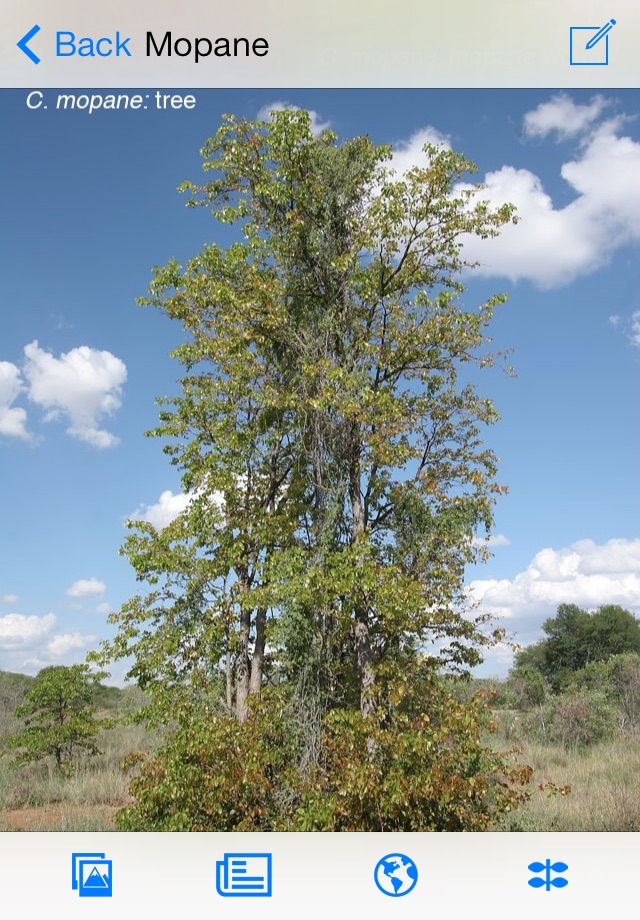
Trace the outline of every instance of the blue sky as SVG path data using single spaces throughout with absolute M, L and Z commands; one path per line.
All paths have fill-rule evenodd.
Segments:
M 465 91 L 349 91 L 283 90 L 199 91 L 194 111 L 81 112 L 27 111 L 25 90 L 0 92 L 2 212 L 0 350 L 0 668 L 34 674 L 44 664 L 77 662 L 111 630 L 105 618 L 137 590 L 131 568 L 120 555 L 125 519 L 138 514 L 161 524 L 182 505 L 179 480 L 156 440 L 142 436 L 156 421 L 155 397 L 175 393 L 178 368 L 167 354 L 179 341 L 180 329 L 134 300 L 146 291 L 152 266 L 173 257 L 183 261 L 209 240 L 226 241 L 218 224 L 203 210 L 187 210 L 177 184 L 201 176 L 199 149 L 226 111 L 250 117 L 281 103 L 312 109 L 318 129 L 327 123 L 342 137 L 368 132 L 375 142 L 394 144 L 398 170 L 416 161 L 425 140 L 449 144 L 476 162 L 490 200 L 516 202 L 521 221 L 498 239 L 468 250 L 481 267 L 466 279 L 465 304 L 471 305 L 500 290 L 510 295 L 492 327 L 495 346 L 511 349 L 516 379 L 494 370 L 478 375 L 479 390 L 494 399 L 502 419 L 485 436 L 500 458 L 500 478 L 511 490 L 498 504 L 490 563 L 467 573 L 471 594 L 524 644 L 539 638 L 542 622 L 565 600 L 590 608 L 617 602 L 640 615 L 640 545 L 637 459 L 640 454 L 637 413 L 640 360 L 640 114 L 637 92 Z M 504 674 L 512 659 L 506 646 L 489 655 L 483 673 Z

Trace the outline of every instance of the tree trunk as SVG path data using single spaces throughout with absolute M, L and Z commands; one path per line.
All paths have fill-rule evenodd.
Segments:
M 240 615 L 240 619 L 237 648 L 236 661 L 236 720 L 241 723 L 245 721 L 248 713 L 247 700 L 249 693 L 250 674 L 249 665 L 249 640 L 251 612 L 242 608 Z
M 251 695 L 260 693 L 262 685 L 263 670 L 264 664 L 266 621 L 267 608 L 259 608 L 256 612 L 256 633 L 254 650 L 251 665 L 249 692 Z
M 356 623 L 354 632 L 360 687 L 360 704 L 361 712 L 364 717 L 374 716 L 377 710 L 376 701 L 376 687 L 375 674 L 373 666 L 373 658 L 368 623 L 362 618 Z
M 369 613 L 365 603 L 355 604 L 355 615 L 354 636 L 359 679 L 361 714 L 366 717 L 376 715 L 376 686 L 373 655 L 370 638 L 369 621 Z M 352 541 L 355 545 L 362 539 L 366 529 L 366 523 L 361 491 L 361 479 L 359 458 L 360 442 L 357 426 L 353 426 L 349 443 L 350 456 L 349 467 L 349 495 L 352 517 Z
M 231 651 L 227 645 L 225 667 L 226 689 L 226 704 L 229 715 L 231 713 L 233 705 L 233 691 L 232 674 Z

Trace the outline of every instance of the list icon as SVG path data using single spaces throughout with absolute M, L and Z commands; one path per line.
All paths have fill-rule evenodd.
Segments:
M 216 861 L 216 887 L 218 894 L 224 897 L 272 897 L 272 853 L 226 853 L 221 861 Z

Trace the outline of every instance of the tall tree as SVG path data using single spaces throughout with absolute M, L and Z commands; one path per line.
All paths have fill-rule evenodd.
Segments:
M 462 181 L 475 168 L 465 158 L 442 147 L 425 147 L 423 161 L 401 176 L 394 171 L 390 150 L 361 137 L 340 144 L 330 130 L 314 138 L 307 113 L 279 112 L 267 124 L 228 119 L 203 148 L 205 170 L 214 176 L 205 186 L 183 185 L 192 195 L 191 203 L 209 206 L 217 220 L 240 225 L 243 236 L 225 251 L 210 244 L 183 269 L 174 263 L 156 271 L 147 302 L 180 321 L 190 338 L 173 353 L 186 369 L 181 396 L 168 401 L 154 435 L 174 439 L 166 448 L 192 497 L 189 508 L 162 532 L 140 523 L 124 548 L 139 576 L 157 586 L 149 595 L 133 599 L 114 619 L 123 627 L 109 653 L 136 656 L 132 674 L 161 693 L 162 709 L 179 686 L 198 687 L 227 666 L 226 697 L 240 721 L 246 717 L 248 697 L 262 686 L 268 614 L 278 619 L 276 641 L 286 641 L 282 665 L 298 676 L 313 665 L 315 683 L 336 703 L 355 692 L 363 715 L 375 714 L 386 685 L 399 678 L 418 648 L 437 641 L 437 661 L 463 665 L 477 661 L 481 632 L 459 610 L 464 566 L 480 555 L 471 538 L 477 529 L 491 527 L 491 504 L 497 491 L 494 455 L 480 443 L 479 428 L 497 418 L 492 404 L 476 394 L 463 365 L 489 365 L 486 328 L 501 295 L 466 310 L 461 306 L 464 235 L 492 236 L 513 216 L 510 206 L 491 211 L 477 187 Z M 306 641 L 296 645 L 292 617 Z
M 151 591 L 133 599 L 112 617 L 120 632 L 103 650 L 103 660 L 133 655 L 132 675 L 151 692 L 151 714 L 186 726 L 133 785 L 142 805 L 126 818 L 127 826 L 162 826 L 165 809 L 179 808 L 178 825 L 209 826 L 230 810 L 233 826 L 370 828 L 484 827 L 495 810 L 516 803 L 515 775 L 498 785 L 508 772 L 504 761 L 481 748 L 481 703 L 460 707 L 436 680 L 440 670 L 463 671 L 481 659 L 481 647 L 497 639 L 464 605 L 463 568 L 484 554 L 476 534 L 490 529 L 497 485 L 495 456 L 482 444 L 481 429 L 498 417 L 490 401 L 476 394 L 472 370 L 494 364 L 487 328 L 501 295 L 469 308 L 463 305 L 464 238 L 493 236 L 514 214 L 510 205 L 493 211 L 468 179 L 474 165 L 445 147 L 425 146 L 421 163 L 401 175 L 394 170 L 392 151 L 361 136 L 341 143 L 330 130 L 314 137 L 308 113 L 284 111 L 264 123 L 227 118 L 203 149 L 206 184 L 184 183 L 191 205 L 210 208 L 216 220 L 236 226 L 236 239 L 226 250 L 209 244 L 183 268 L 174 262 L 155 271 L 147 303 L 180 322 L 187 336 L 173 354 L 184 367 L 180 395 L 164 402 L 159 425 L 151 434 L 167 440 L 166 451 L 180 471 L 190 505 L 165 529 L 135 523 L 123 550 Z M 195 789 L 179 773 L 186 756 L 208 774 L 210 755 L 224 780 L 208 799 L 209 814 L 195 816 Z M 406 823 L 408 773 L 415 777 L 417 817 Z M 353 823 L 343 812 L 347 786 L 360 803 Z M 233 747 L 233 760 L 219 764 L 220 751 Z M 348 771 L 341 767 L 344 749 L 354 752 Z M 453 787 L 463 773 L 471 783 Z

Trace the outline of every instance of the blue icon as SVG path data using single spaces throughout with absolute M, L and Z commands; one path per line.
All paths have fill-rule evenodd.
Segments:
M 570 27 L 570 64 L 576 66 L 603 66 L 609 64 L 609 53 L 608 34 L 616 23 L 616 19 L 610 19 L 604 26 Z
M 222 897 L 272 897 L 272 853 L 226 853 L 221 861 L 216 861 L 216 890 Z
M 381 892 L 392 897 L 401 897 L 412 891 L 418 881 L 418 869 L 414 862 L 404 854 L 396 853 L 391 853 L 379 860 L 374 871 L 374 881 Z
M 552 864 L 548 858 L 545 863 L 535 862 L 531 863 L 528 868 L 531 872 L 538 873 L 544 872 L 544 878 L 536 877 L 529 879 L 528 883 L 531 887 L 538 888 L 544 887 L 549 892 L 552 886 L 556 888 L 562 888 L 568 886 L 568 880 L 563 877 L 552 878 L 550 873 L 563 873 L 567 871 L 568 865 L 562 862 L 556 862 Z
M 106 859 L 104 853 L 79 853 L 72 853 L 72 890 L 78 890 L 79 897 L 112 897 L 112 860 Z
M 40 30 L 40 26 L 36 25 L 31 29 L 17 42 L 17 47 L 26 55 L 31 59 L 33 63 L 38 64 L 40 59 L 32 50 L 27 47 L 28 43 Z

